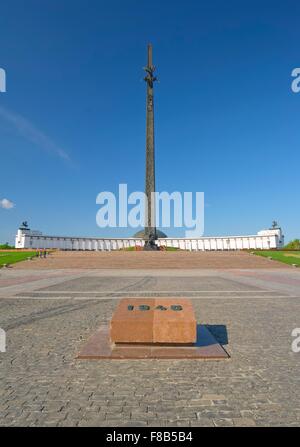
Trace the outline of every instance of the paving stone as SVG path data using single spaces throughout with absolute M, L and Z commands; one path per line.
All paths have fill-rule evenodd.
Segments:
M 204 400 L 213 401 L 225 401 L 225 397 L 224 395 L 210 394 L 204 394 L 202 397 L 203 400 L 206 401 Z
M 233 421 L 234 425 L 237 426 L 243 427 L 255 426 L 256 424 L 254 420 L 249 418 L 234 418 Z
M 233 426 L 234 424 L 233 420 L 229 418 L 216 418 L 218 419 L 213 419 L 213 422 L 216 427 L 226 427 Z

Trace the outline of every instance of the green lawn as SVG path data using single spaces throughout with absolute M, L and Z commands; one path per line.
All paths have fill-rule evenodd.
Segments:
M 14 251 L 8 252 L 1 252 L 0 250 L 0 267 L 4 264 L 12 264 L 21 261 L 25 260 L 29 257 L 33 256 L 37 256 L 35 251 L 21 252 Z
M 283 251 L 285 250 L 279 251 L 270 251 L 258 250 L 253 252 L 255 253 L 255 254 L 260 256 L 269 257 L 273 258 L 273 259 L 290 265 L 295 264 L 300 267 L 300 251 Z

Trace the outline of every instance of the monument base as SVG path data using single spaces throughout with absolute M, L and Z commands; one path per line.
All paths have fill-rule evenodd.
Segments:
M 160 247 L 156 244 L 154 240 L 145 240 L 145 242 L 143 248 L 144 251 L 159 251 L 160 249 Z
M 160 249 L 160 247 L 159 246 L 155 244 L 151 245 L 149 244 L 145 244 L 143 248 L 144 251 L 159 251 Z
M 215 360 L 228 359 L 229 355 L 206 327 L 205 325 L 197 325 L 197 339 L 195 343 L 188 345 L 161 344 L 125 343 L 111 343 L 110 336 L 110 328 L 108 324 L 100 327 L 97 331 L 87 342 L 76 357 L 78 359 L 94 360 L 149 359 L 180 359 L 185 360 L 189 359 L 210 360 Z

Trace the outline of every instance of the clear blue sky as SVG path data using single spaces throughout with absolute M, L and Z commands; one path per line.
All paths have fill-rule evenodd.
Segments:
M 48 234 L 85 235 L 131 235 L 131 230 L 101 230 L 96 225 L 96 195 L 103 190 L 116 191 L 119 183 L 127 183 L 130 191 L 144 189 L 145 116 L 145 88 L 142 68 L 146 62 L 146 45 L 151 40 L 160 81 L 155 91 L 157 191 L 204 191 L 206 200 L 205 217 L 205 235 L 251 234 L 271 225 L 272 219 L 277 219 L 284 229 L 286 240 L 299 236 L 300 93 L 296 94 L 291 91 L 291 71 L 300 65 L 300 3 L 296 1 L 176 1 L 112 0 L 108 1 L 30 0 L 25 1 L 7 0 L 1 3 L 0 20 L 0 66 L 7 72 L 7 92 L 0 95 L 0 199 L 7 198 L 16 205 L 10 209 L 0 208 L 0 242 L 12 241 L 21 221 L 27 219 L 32 227 Z

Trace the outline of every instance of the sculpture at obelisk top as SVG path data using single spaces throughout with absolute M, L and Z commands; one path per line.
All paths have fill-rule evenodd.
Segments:
M 147 65 L 144 69 L 146 72 L 145 80 L 147 84 L 146 111 L 146 178 L 145 193 L 147 198 L 146 211 L 146 217 L 144 237 L 145 241 L 144 249 L 149 250 L 158 248 L 155 242 L 157 238 L 155 220 L 155 202 L 153 193 L 155 192 L 155 165 L 154 142 L 154 99 L 153 84 L 157 79 L 154 75 L 155 67 L 152 62 L 152 45 L 148 43 L 148 61 Z

